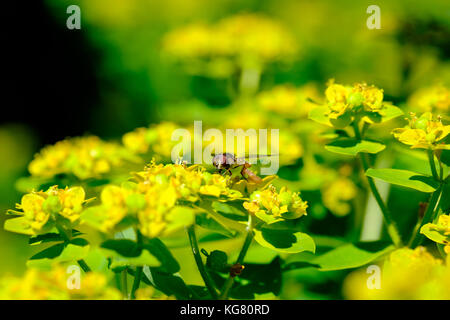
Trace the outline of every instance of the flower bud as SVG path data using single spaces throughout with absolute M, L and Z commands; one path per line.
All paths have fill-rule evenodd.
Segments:
M 44 201 L 43 206 L 43 210 L 48 213 L 51 214 L 55 214 L 59 213 L 62 209 L 62 205 L 60 200 L 58 196 L 54 195 L 51 195 Z
M 361 92 L 354 92 L 350 93 L 347 102 L 348 100 L 348 103 L 354 106 L 360 106 L 363 102 L 364 98 Z
M 126 199 L 126 203 L 127 207 L 130 212 L 136 212 L 141 210 L 145 208 L 146 204 L 146 200 L 144 195 L 140 194 L 130 194 Z

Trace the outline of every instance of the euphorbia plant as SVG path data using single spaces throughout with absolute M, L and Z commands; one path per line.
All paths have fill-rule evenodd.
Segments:
M 151 163 L 142 171 L 134 173 L 119 185 L 109 184 L 102 187 L 96 200 L 85 200 L 85 191 L 80 187 L 58 189 L 55 185 L 45 192 L 35 191 L 24 195 L 18 207 L 21 211 L 9 211 L 21 216 L 8 220 L 5 225 L 6 230 L 30 235 L 30 244 L 47 243 L 56 243 L 30 258 L 29 267 L 47 268 L 56 263 L 69 263 L 76 260 L 85 272 L 91 272 L 89 261 L 102 259 L 108 262 L 106 273 L 115 273 L 124 298 L 135 298 L 142 281 L 164 293 L 179 298 L 204 298 L 253 297 L 254 293 L 279 292 L 281 283 L 274 287 L 270 280 L 250 274 L 253 267 L 245 264 L 245 255 L 253 239 L 265 247 L 284 252 L 315 251 L 314 241 L 306 234 L 299 231 L 299 221 L 306 212 L 307 205 L 298 194 L 283 188 L 279 193 L 270 183 L 275 177 L 270 175 L 257 183 L 208 171 L 198 165 L 170 164 L 166 165 Z M 205 284 L 203 289 L 187 285 L 177 274 L 180 266 L 164 243 L 164 239 L 179 234 L 185 230 L 199 271 Z M 236 262 L 229 262 L 225 253 L 219 250 L 208 253 L 202 250 L 207 259 L 205 264 L 199 248 L 196 232 L 197 227 L 232 237 L 244 236 L 244 242 Z M 97 248 L 86 240 L 92 237 L 75 229 L 79 224 L 89 232 L 99 231 L 102 239 Z M 280 273 L 280 259 L 264 267 Z M 236 279 L 240 274 L 248 282 L 247 274 L 253 280 L 244 284 Z M 134 277 L 132 287 L 128 288 L 128 275 Z M 269 281 L 265 286 L 260 284 Z

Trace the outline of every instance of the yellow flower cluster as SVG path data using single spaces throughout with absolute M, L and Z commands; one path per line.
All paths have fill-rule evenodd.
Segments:
M 49 188 L 46 192 L 32 192 L 25 195 L 21 198 L 21 203 L 15 206 L 22 211 L 11 211 L 17 214 L 21 214 L 25 218 L 24 223 L 24 228 L 29 228 L 34 233 L 40 231 L 47 223 L 52 216 L 59 215 L 67 219 L 72 223 L 79 219 L 85 201 L 85 190 L 81 187 L 76 187 L 61 189 L 55 186 Z
M 101 139 L 95 136 L 80 137 L 72 138 L 57 142 L 55 145 L 48 146 L 42 149 L 35 157 L 29 166 L 29 171 L 33 176 L 46 177 L 50 177 L 60 173 L 72 174 L 81 179 L 86 179 L 110 172 L 113 167 L 118 167 L 126 161 L 132 161 L 134 159 L 125 148 L 115 143 L 102 141 Z
M 384 95 L 383 94 L 383 90 L 374 86 L 370 86 L 364 83 L 358 83 L 353 86 L 346 86 L 334 83 L 334 80 L 330 80 L 327 87 L 325 94 L 329 110 L 328 115 L 330 119 L 336 119 L 348 111 L 359 111 L 362 107 L 362 111 L 378 113 L 382 112 Z
M 404 128 L 397 128 L 392 131 L 393 136 L 404 144 L 409 145 L 413 148 L 432 149 L 450 149 L 450 144 L 445 144 L 443 140 L 450 134 L 450 125 L 444 125 L 440 117 L 434 118 L 431 113 L 427 112 L 418 117 L 413 113 L 411 113 L 411 118 L 409 121 L 409 125 Z
M 403 300 L 424 299 L 450 299 L 450 259 L 446 259 L 448 264 L 444 265 L 442 260 L 434 258 L 424 247 L 419 247 L 415 249 L 403 248 L 392 252 L 385 262 L 381 274 L 380 288 L 371 288 L 368 284 L 370 275 L 363 270 L 354 272 L 347 277 L 344 283 L 344 292 L 348 299 L 399 299 Z
M 170 159 L 172 147 L 176 144 L 171 138 L 172 132 L 179 127 L 174 123 L 170 122 L 163 122 L 158 124 L 150 126 L 149 128 L 138 128 L 131 132 L 125 134 L 122 138 L 124 146 L 133 153 L 141 154 L 145 154 L 150 152 L 165 159 Z
M 183 201 L 191 203 L 198 201 L 202 197 L 208 197 L 232 199 L 237 199 L 242 197 L 240 192 L 230 189 L 231 179 L 218 174 L 211 174 L 196 166 L 187 167 L 183 165 L 173 164 L 164 165 L 151 163 L 144 171 L 135 174 L 136 183 L 128 181 L 120 186 L 107 186 L 101 193 L 101 205 L 90 208 L 83 213 L 82 219 L 88 224 L 99 229 L 104 232 L 110 231 L 129 214 L 138 219 L 140 231 L 149 238 L 167 234 L 175 229 L 172 225 L 181 224 L 182 216 L 178 222 L 175 218 L 189 211 L 185 207 L 181 207 Z M 186 213 L 184 218 L 188 219 L 188 213 Z
M 258 64 L 286 58 L 294 55 L 298 49 L 294 38 L 278 23 L 270 19 L 258 14 L 240 14 L 223 19 L 214 25 L 196 24 L 184 27 L 173 31 L 166 35 L 163 45 L 164 50 L 168 53 L 182 59 L 205 58 L 221 59 L 227 62 L 233 60 L 239 64 L 246 63 L 251 60 Z
M 308 206 L 306 201 L 303 201 L 297 192 L 293 192 L 284 187 L 283 186 L 278 193 L 274 186 L 270 185 L 267 189 L 254 191 L 250 196 L 250 201 L 243 204 L 244 208 L 251 214 L 253 214 L 264 221 L 269 222 L 273 222 L 279 219 L 295 219 L 307 214 L 305 213 Z
M 121 293 L 116 289 L 108 286 L 107 279 L 103 274 L 92 272 L 82 275 L 80 281 L 78 289 L 69 287 L 68 282 L 70 275 L 63 266 L 53 266 L 50 271 L 42 271 L 35 269 L 28 269 L 22 277 L 6 276 L 0 279 L 0 299 L 4 300 L 80 300 L 84 299 L 91 300 L 118 300 L 122 298 Z
M 357 194 L 357 189 L 353 181 L 345 177 L 341 177 L 337 179 L 326 185 L 322 193 L 322 197 L 325 207 L 338 216 L 344 216 L 351 212 L 351 206 L 349 201 L 355 198 Z
M 425 224 L 421 229 L 421 233 L 425 234 L 425 236 L 438 243 L 444 244 L 444 251 L 450 255 L 450 215 L 440 215 L 436 224 L 432 223 Z
M 272 90 L 265 91 L 259 94 L 257 98 L 259 105 L 265 110 L 277 113 L 289 118 L 293 118 L 306 117 L 311 109 L 316 106 L 314 103 L 308 100 L 318 101 L 320 100 L 319 93 L 316 87 L 312 85 L 307 85 L 300 88 L 296 88 L 292 86 L 285 85 L 275 86 Z
M 412 94 L 408 101 L 408 104 L 411 108 L 416 109 L 422 112 L 440 112 L 447 113 L 450 109 L 450 89 L 442 85 L 436 85 L 424 88 L 418 90 Z

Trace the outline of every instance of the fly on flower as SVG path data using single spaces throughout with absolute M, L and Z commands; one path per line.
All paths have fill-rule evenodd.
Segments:
M 250 170 L 251 164 L 245 161 L 247 159 L 255 159 L 272 157 L 277 155 L 249 155 L 240 157 L 236 157 L 233 153 L 219 153 L 214 155 L 213 156 L 212 163 L 216 169 L 218 169 L 220 174 L 221 173 L 225 172 L 232 176 L 231 170 L 236 168 L 242 166 L 240 173 L 244 178 L 252 182 L 257 183 L 261 182 L 263 180 Z

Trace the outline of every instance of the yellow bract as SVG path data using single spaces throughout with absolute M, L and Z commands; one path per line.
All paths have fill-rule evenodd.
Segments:
M 408 105 L 415 109 L 422 112 L 440 112 L 447 113 L 450 109 L 450 89 L 442 85 L 434 85 L 434 86 L 423 88 L 418 90 L 412 94 L 408 101 Z
M 351 212 L 351 206 L 349 201 L 355 198 L 357 194 L 357 189 L 354 183 L 350 179 L 343 177 L 341 177 L 327 184 L 322 192 L 322 197 L 324 205 L 333 213 L 338 216 L 344 216 Z
M 437 224 L 431 223 L 428 224 L 423 227 L 429 227 L 430 230 L 433 230 L 437 232 L 442 235 L 445 239 L 433 240 L 439 242 L 440 243 L 444 244 L 444 251 L 448 254 L 450 254 L 450 216 L 444 214 L 439 216 Z M 425 235 L 427 235 L 426 232 Z
M 164 165 L 152 163 L 141 172 L 135 173 L 136 182 L 127 182 L 120 186 L 108 186 L 102 191 L 101 198 L 102 202 L 100 206 L 89 208 L 83 215 L 83 221 L 105 232 L 112 231 L 128 214 L 138 219 L 140 232 L 149 237 L 165 236 L 168 231 L 173 231 L 172 225 L 176 224 L 180 221 L 173 221 L 173 216 L 181 202 L 195 202 L 204 197 L 210 196 L 216 198 L 237 199 L 242 197 L 241 193 L 230 188 L 232 182 L 230 178 L 216 174 L 212 174 L 196 166 L 187 167 L 183 165 L 173 164 Z
M 278 23 L 262 15 L 254 14 L 240 14 L 223 19 L 214 25 L 199 24 L 198 23 L 175 30 L 166 35 L 163 42 L 164 51 L 187 62 L 193 59 L 211 59 L 216 63 L 213 68 L 225 69 L 215 71 L 220 74 L 228 74 L 233 68 L 245 66 L 259 67 L 265 63 L 277 60 L 285 60 L 295 55 L 298 50 L 295 39 Z
M 85 190 L 81 187 L 76 187 L 61 189 L 55 186 L 49 188 L 46 192 L 34 192 L 24 195 L 21 200 L 21 203 L 16 205 L 17 208 L 22 210 L 23 214 L 32 230 L 36 232 L 41 230 L 43 227 L 49 220 L 52 214 L 56 215 L 58 214 L 72 222 L 74 222 L 79 219 L 85 199 Z
M 431 113 L 425 113 L 418 118 L 413 112 L 409 121 L 409 125 L 404 128 L 398 128 L 393 130 L 392 133 L 396 139 L 405 144 L 411 146 L 411 148 L 436 149 L 449 149 L 450 145 L 440 142 L 450 134 L 450 125 L 444 125 L 439 117 L 436 120 Z
M 365 83 L 357 83 L 352 86 L 346 86 L 339 84 L 335 84 L 332 78 L 328 83 L 328 85 L 325 94 L 329 111 L 327 115 L 331 119 L 336 119 L 338 118 L 348 111 L 375 113 L 382 114 L 384 106 L 383 98 L 384 98 L 383 90 L 372 85 L 370 86 Z M 366 121 L 371 122 L 371 120 L 365 117 Z
M 331 119 L 335 119 L 344 113 L 350 106 L 347 100 L 348 96 L 350 92 L 350 88 L 339 84 L 334 84 L 333 79 L 329 84 L 325 92 L 325 94 L 330 111 L 328 115 Z
M 450 271 L 449 258 L 445 266 L 442 260 L 434 258 L 424 247 L 419 247 L 415 249 L 404 248 L 395 250 L 386 260 L 379 276 L 381 277 L 379 282 L 380 288 L 369 288 L 368 283 L 373 284 L 370 280 L 371 275 L 366 273 L 366 270 L 357 271 L 349 275 L 344 284 L 344 291 L 347 298 L 352 299 L 443 299 L 450 299 Z
M 162 122 L 162 123 L 145 128 L 138 128 L 131 132 L 125 134 L 122 138 L 124 146 L 133 153 L 142 154 L 152 152 L 157 157 L 164 159 L 170 159 L 172 149 L 176 143 L 171 139 L 172 134 L 178 127 L 175 123 L 169 122 Z
M 72 138 L 57 142 L 55 145 L 44 147 L 29 165 L 29 171 L 33 176 L 46 177 L 50 177 L 60 173 L 73 174 L 81 179 L 86 179 L 110 172 L 112 168 L 121 165 L 127 160 L 134 160 L 131 156 L 127 154 L 126 150 L 118 144 L 103 141 L 99 138 L 95 136 Z
M 64 267 L 55 265 L 50 271 L 42 271 L 35 269 L 28 269 L 23 277 L 5 276 L 0 279 L 0 300 L 56 300 L 79 299 L 89 299 L 87 300 L 100 299 L 117 300 L 122 298 L 121 293 L 116 289 L 108 286 L 106 277 L 102 274 L 94 272 L 90 272 L 84 275 L 80 274 L 79 289 L 77 286 L 69 287 L 68 282 L 71 275 Z
M 311 109 L 315 107 L 314 103 L 308 100 L 308 97 L 314 101 L 320 101 L 319 93 L 316 87 L 312 85 L 308 85 L 298 88 L 286 85 L 275 86 L 273 89 L 261 93 L 256 97 L 259 104 L 264 110 L 271 111 L 290 118 L 306 117 Z
M 244 202 L 243 206 L 248 212 L 264 219 L 263 214 L 271 215 L 275 218 L 292 219 L 298 218 L 306 214 L 307 202 L 302 200 L 297 192 L 293 192 L 284 187 L 278 192 L 276 190 L 272 185 L 261 191 L 255 191 L 251 194 L 249 202 Z

